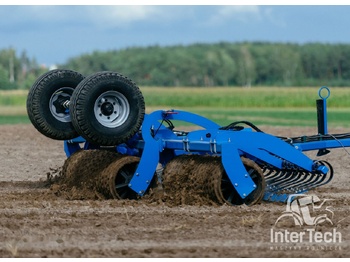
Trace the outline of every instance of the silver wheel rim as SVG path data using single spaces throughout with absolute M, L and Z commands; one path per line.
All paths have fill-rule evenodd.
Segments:
M 49 102 L 49 108 L 51 113 L 54 117 L 56 119 L 59 121 L 64 122 L 71 122 L 71 119 L 68 108 L 70 99 L 74 89 L 70 87 L 63 87 L 59 89 L 54 93 L 52 95 Z M 63 103 L 59 102 L 60 100 L 65 102 Z
M 118 127 L 125 123 L 129 116 L 130 112 L 130 106 L 128 101 L 124 95 L 116 91 L 107 91 L 99 96 L 96 101 L 94 105 L 94 113 L 96 118 L 99 123 L 105 127 L 112 128 Z

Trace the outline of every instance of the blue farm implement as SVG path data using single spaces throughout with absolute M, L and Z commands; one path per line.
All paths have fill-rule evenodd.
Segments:
M 28 95 L 27 106 L 29 118 L 38 131 L 50 138 L 64 141 L 64 149 L 67 156 L 67 163 L 63 168 L 63 173 L 78 169 L 68 164 L 84 152 L 90 152 L 89 163 L 79 162 L 80 168 L 86 167 L 98 171 L 96 178 L 96 189 L 107 197 L 120 199 L 141 197 L 148 193 L 150 188 L 161 185 L 165 193 L 181 191 L 185 195 L 187 190 L 195 190 L 199 196 L 204 196 L 217 203 L 253 205 L 262 201 L 286 201 L 291 194 L 304 193 L 313 188 L 329 183 L 333 176 L 332 166 L 324 160 L 312 160 L 302 152 L 318 149 L 318 157 L 329 153 L 329 148 L 350 147 L 350 134 L 328 134 L 326 101 L 330 94 L 328 87 L 322 87 L 319 91 L 320 99 L 317 99 L 318 135 L 287 138 L 265 133 L 250 122 L 238 121 L 223 127 L 208 119 L 193 113 L 179 110 L 159 110 L 145 115 L 145 103 L 141 92 L 133 81 L 115 72 L 100 72 L 87 77 L 70 70 L 54 70 L 46 73 L 35 82 Z M 199 128 L 192 131 L 175 130 L 174 123 L 182 121 Z M 102 168 L 96 167 L 103 163 Z

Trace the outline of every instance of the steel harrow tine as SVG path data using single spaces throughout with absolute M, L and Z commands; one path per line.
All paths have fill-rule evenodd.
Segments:
M 288 174 L 285 174 L 287 173 L 281 170 L 275 170 L 275 174 L 270 176 L 267 180 L 265 177 L 267 183 L 271 185 L 275 183 L 278 183 L 278 181 L 286 179 L 286 176 L 288 176 Z
M 267 182 L 269 187 L 272 188 L 280 188 L 283 183 L 287 181 L 291 181 L 289 179 L 293 177 L 293 172 L 287 171 L 280 171 L 280 174 L 282 174 L 278 176 L 274 179 L 272 179 Z
M 294 185 L 296 181 L 300 181 L 301 177 L 300 172 L 296 172 L 296 175 L 295 172 L 287 171 L 289 172 L 284 172 L 289 175 L 288 176 L 287 179 L 280 181 L 279 182 L 275 187 L 276 188 L 272 191 L 275 192 L 285 190 L 286 187 L 289 187 Z
M 295 183 L 289 186 L 285 186 L 284 189 L 284 190 L 289 191 L 295 193 L 299 191 L 300 189 L 300 186 L 302 186 L 301 188 L 308 188 L 308 185 L 314 183 L 318 178 L 319 177 L 315 174 L 309 173 L 304 173 L 304 175 L 302 175 L 300 180 L 297 181 L 297 183 Z
M 306 182 L 308 183 L 300 183 L 297 185 L 301 185 L 302 190 L 309 190 L 313 188 L 329 183 L 333 177 L 333 169 L 331 165 L 328 162 L 324 161 L 320 161 L 321 164 L 326 165 L 328 166 L 330 171 L 326 174 L 316 173 L 308 173 L 311 177 L 311 179 Z M 325 178 L 329 177 L 328 178 L 328 179 Z M 299 187 L 298 190 L 300 190 Z
M 323 165 L 328 165 L 329 171 L 326 175 L 318 172 L 313 173 L 302 171 L 293 171 L 269 170 L 265 169 L 265 171 L 268 171 L 269 177 L 267 184 L 267 192 L 284 194 L 304 192 L 313 188 L 329 183 L 333 177 L 334 172 L 332 166 L 328 162 L 324 161 L 318 161 Z M 271 175 L 271 174 L 275 173 L 275 176 Z

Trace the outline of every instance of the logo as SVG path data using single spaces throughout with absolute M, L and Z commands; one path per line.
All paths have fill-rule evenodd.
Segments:
M 295 194 L 291 194 L 288 198 L 285 210 L 276 220 L 273 227 L 270 230 L 270 243 L 274 245 L 269 249 L 283 250 L 288 247 L 291 249 L 305 250 L 318 248 L 321 250 L 340 250 L 342 247 L 336 245 L 342 243 L 342 235 L 333 221 L 334 213 L 329 203 L 331 203 L 332 199 L 327 199 L 321 200 L 317 195 Z
M 280 217 L 275 221 L 275 227 L 281 221 L 288 218 L 293 218 L 296 226 L 308 225 L 309 226 L 316 226 L 324 223 L 328 223 L 331 225 L 333 225 L 332 219 L 334 214 L 329 205 L 323 208 L 326 201 L 329 201 L 333 199 L 326 199 L 322 201 L 315 195 L 297 194 L 293 194 L 288 197 L 286 209 Z M 316 211 L 323 211 L 323 213 L 317 215 Z M 316 203 L 320 203 L 317 206 Z

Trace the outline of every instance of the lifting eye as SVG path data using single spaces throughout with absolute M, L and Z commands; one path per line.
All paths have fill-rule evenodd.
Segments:
M 328 87 L 327 86 L 323 86 L 319 89 L 318 94 L 321 99 L 328 99 L 330 95 L 330 91 Z M 322 95 L 322 93 L 325 93 L 325 92 L 321 92 L 324 90 L 326 90 L 326 93 L 326 94 L 327 95 Z

